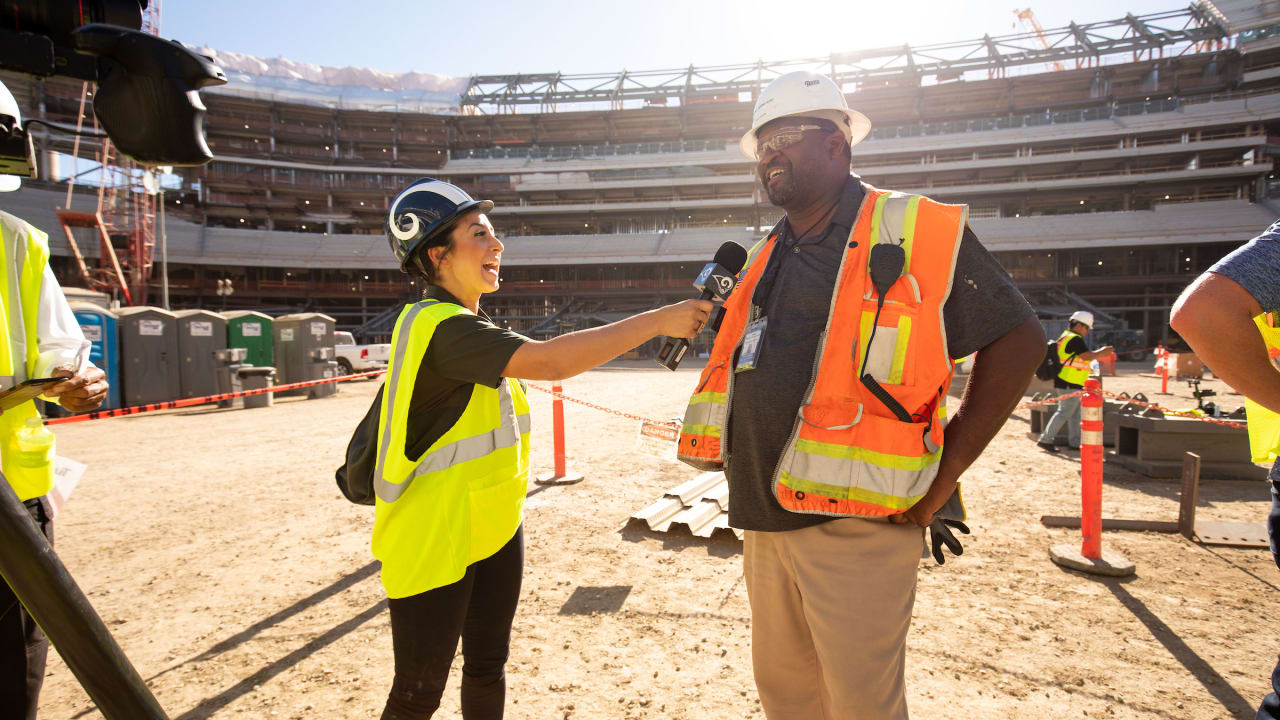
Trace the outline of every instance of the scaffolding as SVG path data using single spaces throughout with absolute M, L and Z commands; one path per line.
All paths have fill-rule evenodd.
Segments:
M 957 80 L 974 71 L 991 77 L 1005 77 L 1011 68 L 1072 62 L 1077 68 L 1102 65 L 1107 58 L 1122 63 L 1126 54 L 1136 61 L 1222 48 L 1229 35 L 1220 18 L 1198 3 L 1183 9 L 1066 26 L 1047 30 L 1035 27 L 1029 31 L 994 37 L 989 35 L 975 40 L 918 46 L 904 45 L 832 54 L 822 57 L 745 64 L 612 73 L 565 74 L 554 73 L 472 76 L 461 98 L 462 114 L 501 114 L 530 111 L 546 112 L 562 104 L 593 103 L 616 110 L 628 103 L 648 105 L 689 104 L 702 98 L 754 96 L 773 79 L 790 71 L 809 70 L 827 75 L 842 87 L 879 86 L 890 84 L 916 85 Z
M 96 211 L 77 212 L 70 209 L 72 177 L 69 181 L 67 205 L 57 214 L 85 287 L 119 296 L 125 305 L 146 304 L 156 241 L 156 219 L 159 179 L 156 174 L 118 152 L 109 138 L 103 137 L 96 156 L 99 181 Z M 76 240 L 74 229 L 87 229 L 98 241 L 98 256 L 96 266 L 90 267 Z M 160 1 L 152 0 L 143 11 L 141 30 L 152 35 L 159 35 Z M 78 130 L 83 119 L 88 87 L 86 82 L 82 89 Z M 94 129 L 99 127 L 95 116 Z M 73 153 L 78 152 L 79 140 Z

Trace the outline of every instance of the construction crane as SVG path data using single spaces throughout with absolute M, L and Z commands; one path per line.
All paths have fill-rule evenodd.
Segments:
M 158 176 L 117 151 L 105 134 L 100 134 L 100 144 L 96 157 L 99 182 L 96 208 L 93 212 L 71 210 L 73 176 L 69 180 L 66 205 L 57 213 L 85 287 L 118 296 L 124 305 L 147 304 L 156 238 L 156 219 L 159 182 Z M 90 267 L 76 240 L 74 228 L 86 229 L 97 239 L 99 248 L 96 266 Z M 152 35 L 159 35 L 160 1 L 153 0 L 143 9 L 141 30 Z M 85 117 L 85 104 L 89 90 L 86 82 L 82 88 L 78 130 Z M 72 154 L 78 154 L 79 137 Z M 99 129 L 96 117 L 93 122 L 95 131 Z
M 1025 26 L 1030 28 L 1035 34 L 1045 49 L 1050 49 L 1050 44 L 1047 39 L 1043 28 L 1030 8 L 1016 9 L 1013 11 L 1017 19 Z M 1066 68 L 1058 61 L 1054 61 L 1048 64 L 1053 72 L 1062 71 Z

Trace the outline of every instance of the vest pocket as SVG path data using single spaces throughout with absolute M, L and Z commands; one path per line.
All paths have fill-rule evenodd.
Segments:
M 917 421 L 905 423 L 891 417 L 885 417 L 869 412 L 864 414 L 857 426 L 854 441 L 859 446 L 889 455 L 909 457 L 918 457 L 927 453 L 924 441 L 924 432 L 929 426 L 929 422 Z
M 853 428 L 860 422 L 863 416 L 864 405 L 850 398 L 841 398 L 828 402 L 817 402 L 799 406 L 798 415 L 801 424 L 809 426 L 810 430 L 822 433 L 832 432 L 841 433 L 851 433 Z
M 877 502 L 901 510 L 906 509 L 921 495 L 927 491 L 937 473 L 940 454 L 930 452 L 922 440 L 928 424 L 923 422 L 903 423 L 893 419 L 866 414 L 855 430 L 854 443 L 862 452 L 858 462 L 849 463 L 849 482 L 854 494 L 865 494 L 869 498 L 881 496 Z
M 915 361 L 912 337 L 920 306 L 912 306 L 889 300 L 881 310 L 878 323 L 876 319 L 876 302 L 864 301 L 860 319 L 860 328 L 853 352 L 856 365 L 865 374 L 869 374 L 882 385 L 913 386 L 915 379 Z

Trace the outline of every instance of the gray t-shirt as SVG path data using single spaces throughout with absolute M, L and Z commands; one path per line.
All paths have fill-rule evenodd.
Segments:
M 726 473 L 729 484 L 729 523 L 736 528 L 761 531 L 784 531 L 811 526 L 834 519 L 828 516 L 797 514 L 783 509 L 772 493 L 771 481 L 812 376 L 819 338 L 826 325 L 839 265 L 865 191 L 857 176 L 850 176 L 830 224 L 822 235 L 796 241 L 784 221 L 774 255 L 778 264 L 776 279 L 763 308 L 768 323 L 755 369 L 735 375 L 731 413 L 727 429 L 730 455 Z M 984 347 L 1035 314 L 1006 273 L 966 226 L 958 254 L 952 290 L 943 312 L 950 354 L 954 358 L 962 358 Z
M 1280 220 L 1264 232 L 1225 257 L 1211 268 L 1210 272 L 1223 275 L 1238 283 L 1256 299 L 1265 312 L 1280 311 Z M 1269 477 L 1273 482 L 1280 483 L 1280 459 L 1273 466 Z

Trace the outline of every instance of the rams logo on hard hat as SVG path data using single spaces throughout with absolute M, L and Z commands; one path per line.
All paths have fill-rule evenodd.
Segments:
M 389 209 L 387 224 L 388 241 L 401 266 L 405 271 L 416 253 L 428 247 L 446 244 L 448 232 L 459 216 L 473 209 L 488 213 L 493 207 L 493 203 L 487 200 L 477 201 L 460 188 L 447 182 L 429 178 L 422 178 L 413 182 L 396 196 Z
M 401 226 L 391 225 L 391 232 L 402 241 L 409 241 L 415 239 L 420 232 L 424 224 L 428 225 L 440 219 L 440 212 L 429 209 L 403 211 L 394 221 Z

